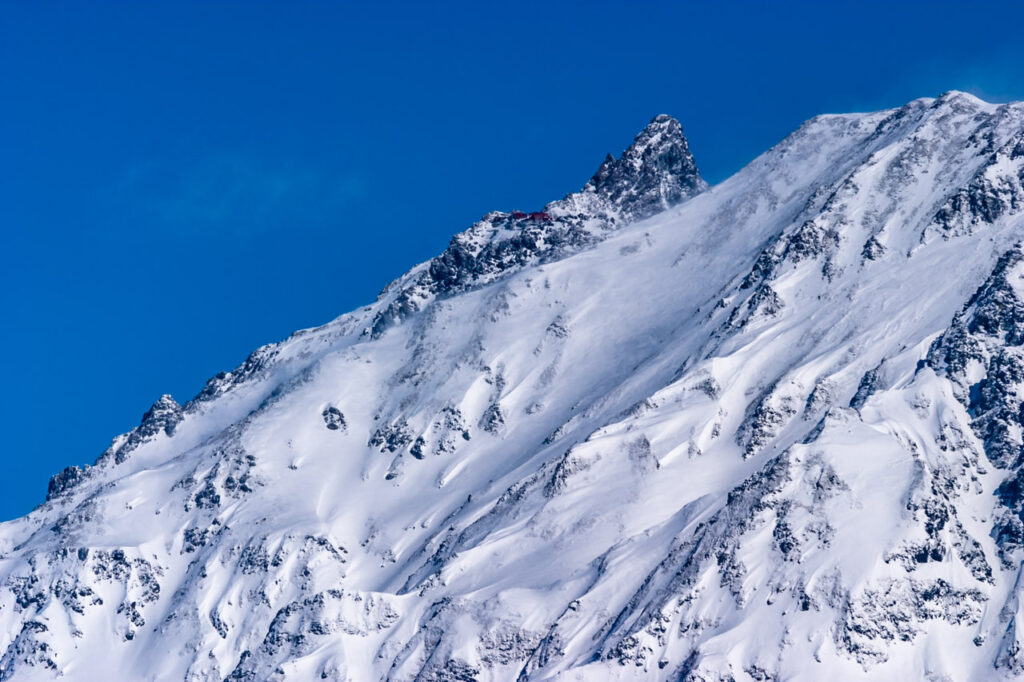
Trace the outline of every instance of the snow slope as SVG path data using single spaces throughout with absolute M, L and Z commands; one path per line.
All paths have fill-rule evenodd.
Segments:
M 955 91 L 885 112 L 816 117 L 721 185 L 706 188 L 675 120 L 657 116 L 619 160 L 609 158 L 585 188 L 532 214 L 493 213 L 455 238 L 446 253 L 398 278 L 372 305 L 258 351 L 182 407 L 165 396 L 91 467 L 67 469 L 52 479 L 47 503 L 0 529 L 0 680 L 631 680 L 1012 680 L 1024 675 L 1020 572 L 1024 555 L 1024 250 L 1024 104 L 992 105 Z

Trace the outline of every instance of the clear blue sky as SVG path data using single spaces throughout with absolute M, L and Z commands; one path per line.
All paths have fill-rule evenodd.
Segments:
M 392 3 L 132 2 L 9 3 L 0 0 L 0 352 L 6 366 L 0 398 L 3 474 L 0 478 L 0 520 L 23 514 L 43 500 L 48 477 L 68 464 L 92 462 L 114 435 L 132 428 L 152 401 L 167 391 L 184 403 L 217 371 L 234 367 L 254 348 L 367 303 L 395 276 L 442 250 L 451 236 L 491 209 L 535 209 L 583 184 L 608 151 L 618 153 L 653 115 L 664 111 L 681 119 L 699 165 L 711 182 L 722 180 L 815 113 L 884 108 L 956 88 L 993 100 L 1024 99 L 1024 12 L 1018 3 L 972 3 L 970 11 L 940 2 L 760 3 Z

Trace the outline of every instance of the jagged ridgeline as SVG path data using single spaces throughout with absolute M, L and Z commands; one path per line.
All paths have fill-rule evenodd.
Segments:
M 0 525 L 0 680 L 823 680 L 1014 680 L 1024 676 L 1020 570 L 1024 559 L 1024 142 L 1024 104 L 990 104 L 956 92 L 886 111 L 816 117 L 715 188 L 702 181 L 678 121 L 658 115 L 617 159 L 609 156 L 582 190 L 531 211 L 494 212 L 455 237 L 445 252 L 394 281 L 373 304 L 254 352 L 241 367 L 217 376 L 183 407 L 165 395 L 91 466 L 69 468 L 51 479 L 46 502 L 26 517 Z

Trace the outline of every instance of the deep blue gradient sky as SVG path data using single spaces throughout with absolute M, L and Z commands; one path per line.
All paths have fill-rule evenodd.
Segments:
M 654 114 L 667 112 L 681 119 L 698 164 L 711 182 L 720 181 L 816 113 L 878 109 L 957 88 L 997 101 L 1024 98 L 1024 8 L 975 1 L 969 11 L 945 3 L 607 3 L 409 4 L 138 2 L 6 3 L 0 0 L 0 354 L 6 367 L 0 398 L 0 520 L 23 514 L 43 500 L 48 477 L 68 464 L 92 462 L 116 434 L 130 429 L 153 400 L 167 391 L 184 403 L 216 372 L 237 365 L 252 349 L 370 302 L 391 279 L 442 250 L 451 236 L 491 209 L 534 209 L 581 186 L 609 151 L 619 153 Z

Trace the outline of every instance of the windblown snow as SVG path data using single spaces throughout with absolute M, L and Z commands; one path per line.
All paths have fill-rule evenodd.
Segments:
M 724 183 L 706 186 L 676 120 L 657 116 L 618 159 L 610 156 L 583 189 L 534 212 L 495 212 L 455 237 L 446 252 L 395 280 L 373 304 L 259 350 L 182 406 L 165 395 L 91 466 L 66 469 L 51 480 L 47 501 L 26 517 L 0 525 L 0 680 L 888 680 L 1010 680 L 1024 675 L 1022 616 L 1024 537 L 1024 103 L 993 105 L 956 91 L 884 112 L 815 117 Z

